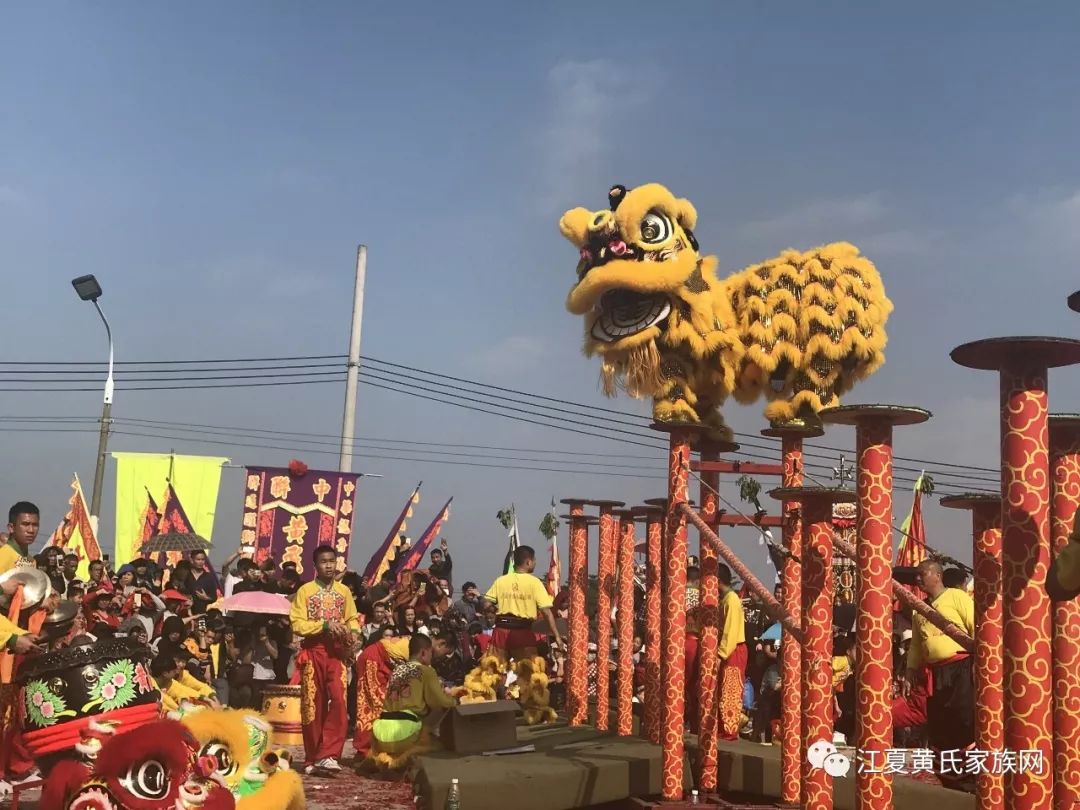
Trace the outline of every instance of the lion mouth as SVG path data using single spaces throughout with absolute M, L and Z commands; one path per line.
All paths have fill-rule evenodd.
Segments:
M 602 296 L 597 306 L 599 313 L 590 333 L 594 339 L 609 343 L 637 334 L 662 322 L 671 312 L 671 303 L 665 294 L 643 294 L 628 290 L 610 290 Z
M 99 787 L 92 787 L 84 789 L 68 806 L 72 810 L 116 810 L 117 806 L 112 796 L 107 789 Z

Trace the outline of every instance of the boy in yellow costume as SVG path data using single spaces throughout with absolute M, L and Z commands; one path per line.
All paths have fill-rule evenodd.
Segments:
M 417 754 L 429 749 L 425 721 L 435 720 L 440 710 L 451 709 L 457 702 L 444 691 L 437 674 L 431 665 L 434 656 L 432 640 L 423 634 L 414 634 L 408 641 L 409 660 L 395 667 L 389 683 L 382 711 L 372 727 L 373 745 L 368 757 L 378 765 L 395 770 L 408 763 Z
M 730 569 L 725 564 L 718 564 L 717 577 L 721 594 L 720 602 L 721 626 L 717 654 L 720 664 L 719 675 L 720 697 L 720 739 L 737 741 L 743 721 L 743 696 L 745 675 L 748 662 L 748 652 L 745 640 L 745 614 L 739 594 L 731 587 L 732 577 Z
M 351 662 L 352 647 L 360 633 L 358 615 L 351 591 L 335 579 L 337 571 L 337 553 L 332 546 L 322 545 L 313 551 L 316 579 L 300 587 L 293 598 L 290 620 L 294 634 L 301 638 L 301 650 L 296 659 L 301 681 L 301 718 L 305 752 L 305 771 L 310 774 L 316 771 L 336 773 L 342 770 L 339 761 L 347 735 L 348 715 L 346 693 L 347 673 L 346 662 Z

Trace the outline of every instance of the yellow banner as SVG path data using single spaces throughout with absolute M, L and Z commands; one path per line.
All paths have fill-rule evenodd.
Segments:
M 148 489 L 161 508 L 167 482 L 171 481 L 175 491 L 196 533 L 211 542 L 222 468 L 229 458 L 166 454 L 113 452 L 112 456 L 117 462 L 117 481 L 114 560 L 117 567 L 131 561 L 136 556 L 134 549 L 141 534 Z

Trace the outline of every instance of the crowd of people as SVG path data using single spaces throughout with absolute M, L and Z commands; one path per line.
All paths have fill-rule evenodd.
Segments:
M 69 633 L 48 646 L 91 644 L 103 638 L 126 637 L 148 647 L 150 668 L 168 711 L 189 700 L 259 710 L 267 686 L 299 682 L 304 688 L 306 767 L 323 772 L 337 771 L 346 735 L 353 734 L 358 755 L 371 751 L 376 723 L 402 721 L 400 710 L 387 718 L 384 703 L 404 705 L 417 700 L 403 686 L 411 678 L 431 708 L 445 708 L 490 647 L 507 659 L 513 647 L 541 657 L 550 679 L 551 708 L 564 707 L 562 631 L 569 605 L 565 589 L 553 599 L 532 573 L 536 556 L 528 546 L 519 549 L 514 571 L 483 593 L 473 580 L 455 587 L 453 563 L 446 540 L 431 552 L 427 568 L 401 572 L 391 566 L 370 586 L 356 571 L 338 571 L 338 555 L 331 547 L 320 547 L 312 560 L 317 578 L 303 585 L 295 564 L 232 554 L 216 572 L 202 550 L 174 560 L 138 558 L 113 569 L 107 558 L 90 562 L 86 581 L 78 577 L 79 557 L 52 546 L 30 555 L 41 522 L 37 506 L 23 501 L 10 509 L 7 542 L 0 550 L 0 574 L 17 564 L 33 564 L 47 575 L 55 592 L 79 607 Z M 898 618 L 896 643 L 894 720 L 898 742 L 961 749 L 972 743 L 974 708 L 970 658 L 950 638 L 919 616 Z M 762 637 L 763 624 L 746 618 L 754 603 L 740 594 L 727 566 L 719 565 L 718 652 L 720 738 L 777 742 L 781 692 L 780 637 Z M 855 744 L 855 646 L 852 628 L 837 628 L 833 648 L 837 743 Z M 974 633 L 974 607 L 956 572 L 929 561 L 920 566 L 917 583 L 937 609 L 969 634 Z M 693 559 L 687 577 L 687 727 L 697 732 L 698 648 L 703 615 L 700 603 L 700 571 Z M 289 616 L 222 611 L 222 599 L 254 590 L 279 594 L 292 604 Z M 635 700 L 639 712 L 644 698 L 645 665 L 644 592 L 636 588 L 634 636 Z M 0 641 L 8 652 L 21 655 L 45 651 L 38 638 L 24 629 L 0 626 Z M 0 778 L 17 780 L 34 766 L 9 744 Z M 595 698 L 602 658 L 596 647 L 598 616 L 591 629 L 589 690 Z M 616 670 L 617 639 L 614 631 L 606 665 Z M 11 727 L 10 707 L 0 726 Z M 548 626 L 534 626 L 546 614 Z

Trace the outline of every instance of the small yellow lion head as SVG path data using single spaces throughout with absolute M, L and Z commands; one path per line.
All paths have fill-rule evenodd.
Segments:
M 701 292 L 699 261 L 698 245 L 693 233 L 698 215 L 689 200 L 677 198 L 660 184 L 646 184 L 630 190 L 616 185 L 609 193 L 610 210 L 591 211 L 579 207 L 565 213 L 560 221 L 560 232 L 579 249 L 578 280 L 566 300 L 569 311 L 586 317 L 587 348 L 602 353 L 624 351 L 657 339 L 681 289 Z

